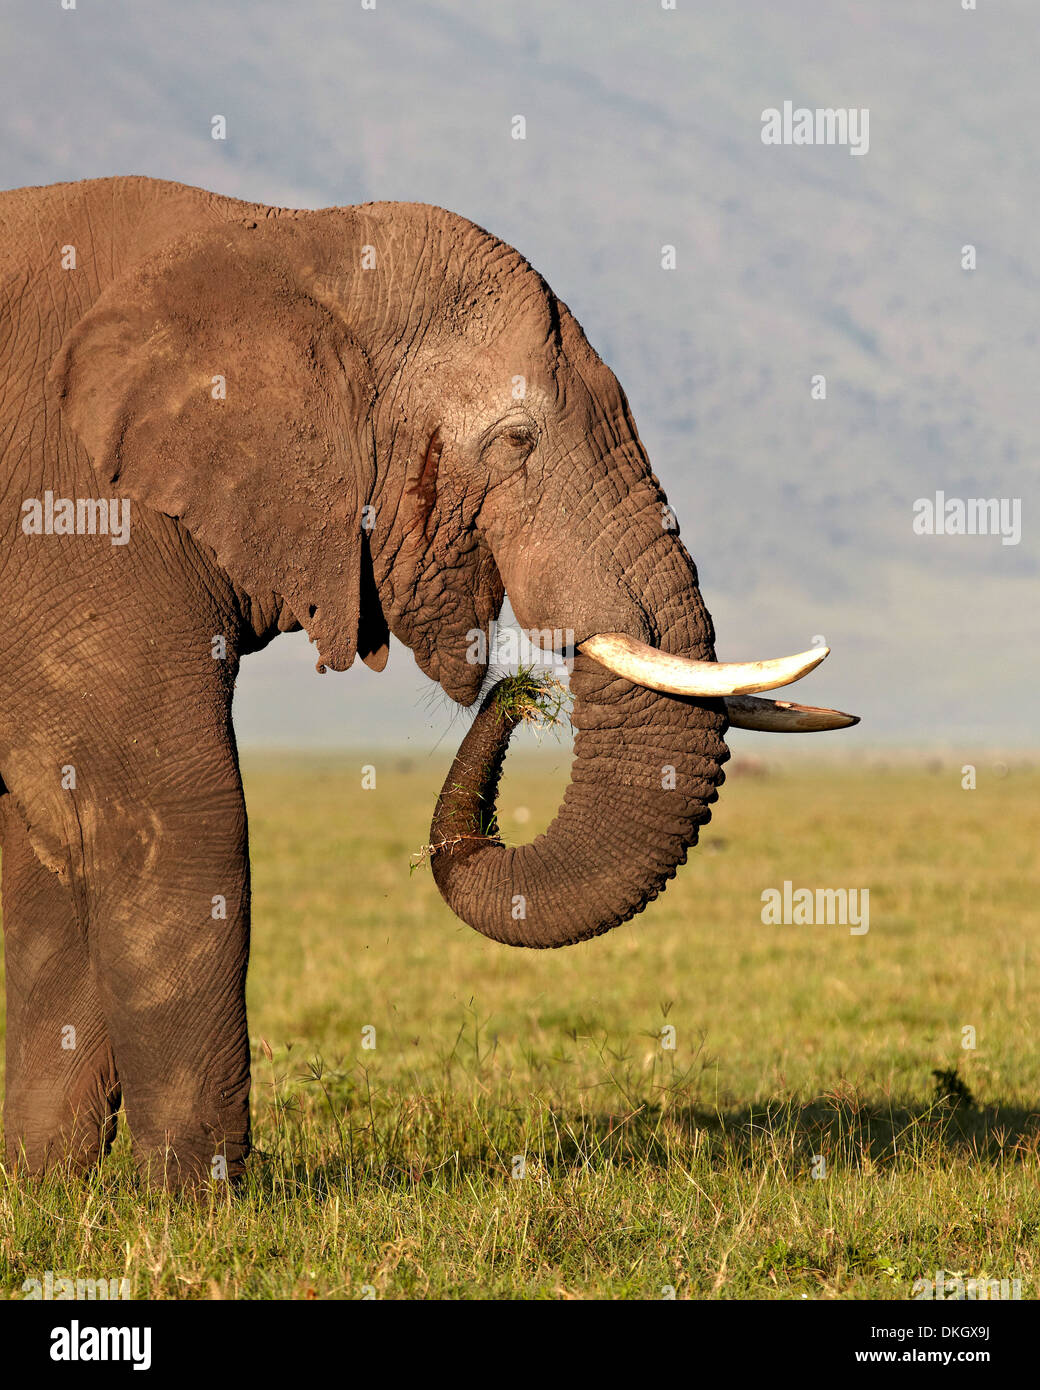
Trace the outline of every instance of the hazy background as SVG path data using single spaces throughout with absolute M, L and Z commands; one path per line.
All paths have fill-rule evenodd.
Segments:
M 655 0 L 530 0 L 507 4 L 379 0 L 374 13 L 355 0 L 315 3 L 80 0 L 73 12 L 53 0 L 7 0 L 0 18 L 0 178 L 5 187 L 123 173 L 151 174 L 274 204 L 314 207 L 381 199 L 429 200 L 472 218 L 521 250 L 569 305 L 626 388 L 647 449 L 679 518 L 716 623 L 722 659 L 800 651 L 822 633 L 835 653 L 792 697 L 859 711 L 861 728 L 802 745 L 913 743 L 964 751 L 1036 744 L 1037 562 L 1038 15 L 1035 0 L 1001 0 L 964 13 L 958 0 L 749 0 L 715 6 L 683 0 L 669 13 Z M 379 746 L 454 742 L 464 719 L 397 645 L 386 672 L 319 676 L 303 635 L 285 638 L 243 664 L 235 715 L 243 744 Z M 939 488 L 951 496 L 1022 497 L 1022 543 L 1003 547 L 998 537 L 915 537 L 911 504 Z M 763 146 L 760 113 L 783 104 L 870 108 L 870 149 Z M 810 377 L 826 373 L 828 400 L 810 399 Z M 978 270 L 961 270 L 960 248 L 978 246 Z M 678 269 L 660 269 L 662 244 L 677 246 Z M 738 734 L 735 743 L 773 751 L 765 735 Z M 212 115 L 227 117 L 227 141 L 210 139 Z M 513 115 L 527 117 L 527 141 L 509 138 Z

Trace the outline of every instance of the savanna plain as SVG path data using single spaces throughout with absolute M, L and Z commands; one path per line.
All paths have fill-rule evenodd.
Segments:
M 217 1184 L 199 1202 L 141 1191 L 133 1174 L 125 1128 L 99 1174 L 28 1181 L 0 1169 L 0 1291 L 14 1299 L 30 1277 L 128 1278 L 132 1298 L 903 1299 L 938 1270 L 973 1278 L 1021 1279 L 1023 1298 L 1036 1298 L 1040 1241 L 1039 912 L 1040 771 L 1023 759 L 977 760 L 977 789 L 962 789 L 960 760 L 889 755 L 774 765 L 736 757 L 710 827 L 662 899 L 613 934 L 564 951 L 520 952 L 483 940 L 444 908 L 426 863 L 411 873 L 449 757 L 384 754 L 324 758 L 257 754 L 244 758 L 253 863 L 253 947 L 249 985 L 255 1155 L 240 1191 Z M 527 839 L 548 824 L 567 776 L 570 754 L 552 746 L 517 751 L 506 771 L 499 819 L 508 842 Z M 763 925 L 761 893 L 788 880 L 798 886 L 869 888 L 869 932 L 853 936 L 846 925 Z M 362 764 L 375 765 L 376 789 L 362 790 Z

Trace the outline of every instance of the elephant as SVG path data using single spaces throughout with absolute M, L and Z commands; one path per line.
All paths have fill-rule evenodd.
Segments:
M 122 1103 L 142 1180 L 177 1190 L 241 1176 L 250 1147 L 250 1052 L 245 1006 L 250 894 L 247 821 L 230 706 L 240 660 L 285 631 L 306 631 L 320 670 L 386 666 L 391 632 L 454 702 L 475 705 L 487 684 L 487 661 L 473 659 L 472 633 L 489 633 L 507 593 L 523 630 L 546 634 L 573 659 L 575 754 L 571 781 L 553 826 L 531 844 L 506 849 L 487 815 L 511 723 L 485 697 L 439 800 L 432 835 L 436 880 L 451 908 L 480 931 L 511 944 L 545 948 L 585 940 L 639 913 L 677 872 L 719 794 L 729 724 L 797 731 L 846 726 L 853 716 L 757 697 L 812 670 L 827 649 L 765 662 L 719 663 L 697 575 L 643 449 L 624 393 L 568 309 L 520 254 L 465 218 L 430 205 L 391 202 L 308 211 L 259 205 L 148 177 L 115 177 L 0 192 L 0 440 L 0 841 L 7 983 L 6 1148 L 17 1172 L 93 1167 L 108 1149 Z

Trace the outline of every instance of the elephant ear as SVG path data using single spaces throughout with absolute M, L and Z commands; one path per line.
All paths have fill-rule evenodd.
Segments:
M 361 610 L 372 602 L 362 511 L 376 481 L 371 412 L 375 392 L 367 359 L 341 319 L 304 290 L 273 229 L 245 224 L 220 226 L 167 245 L 153 262 L 110 284 L 65 339 L 50 372 L 63 410 L 99 474 L 133 500 L 177 519 L 215 554 L 232 580 L 251 595 L 279 593 L 317 646 L 322 662 L 340 671 L 352 664 L 362 629 L 361 654 L 378 664 L 380 644 L 386 641 L 383 615 Z

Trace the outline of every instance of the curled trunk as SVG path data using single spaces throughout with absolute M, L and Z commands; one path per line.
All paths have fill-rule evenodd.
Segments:
M 579 652 L 571 679 L 576 737 L 572 775 L 559 812 L 547 832 L 525 846 L 505 847 L 498 836 L 494 805 L 508 741 L 518 719 L 491 694 L 485 699 L 454 761 L 439 798 L 431 830 L 433 872 L 440 891 L 455 913 L 481 933 L 505 944 L 541 948 L 573 944 L 605 932 L 643 910 L 673 876 L 710 816 L 728 753 L 723 741 L 725 714 L 721 703 L 657 694 L 613 676 Z

